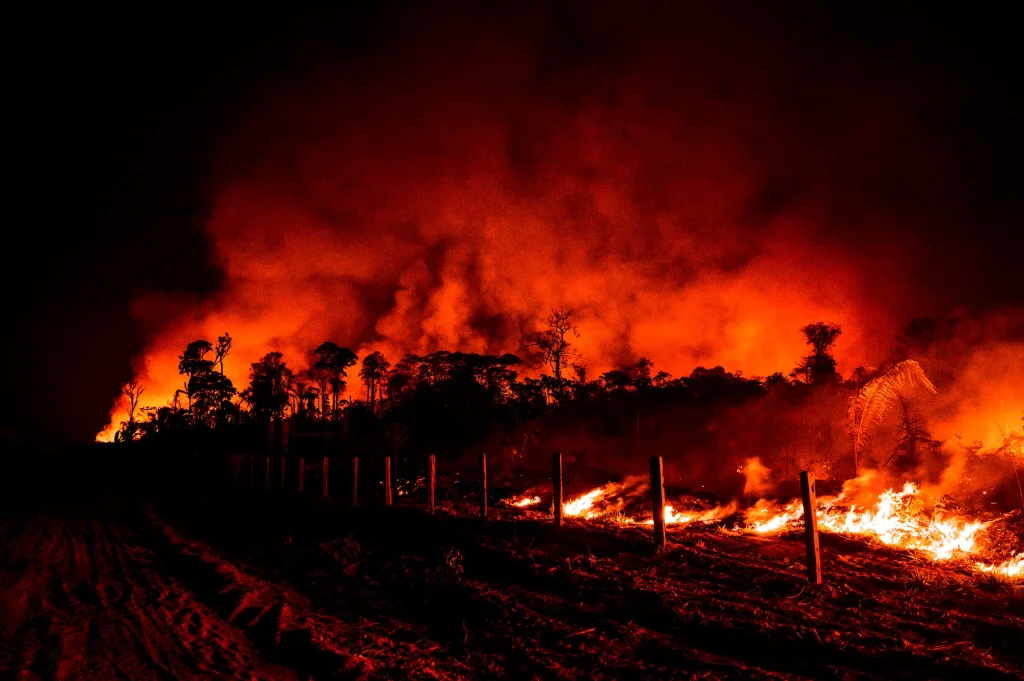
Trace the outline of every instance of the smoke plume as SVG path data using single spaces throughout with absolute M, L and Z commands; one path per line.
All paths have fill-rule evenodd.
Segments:
M 299 81 L 269 85 L 234 129 L 214 150 L 209 181 L 213 204 L 205 229 L 225 280 L 221 291 L 202 300 L 149 297 L 138 301 L 134 312 L 152 339 L 135 365 L 149 404 L 164 405 L 181 386 L 176 357 L 188 342 L 229 332 L 237 341 L 225 369 L 236 385 L 245 386 L 249 364 L 270 350 L 280 350 L 293 368 L 308 366 L 311 349 L 328 338 L 360 352 L 378 348 L 390 358 L 442 349 L 497 353 L 517 350 L 520 336 L 555 306 L 575 309 L 581 334 L 576 344 L 593 375 L 643 355 L 677 375 L 700 364 L 760 375 L 789 370 L 806 349 L 799 327 L 819 319 L 843 325 L 836 355 L 844 372 L 881 356 L 902 320 L 931 302 L 920 277 L 926 240 L 903 206 L 904 197 L 924 196 L 946 181 L 946 162 L 911 115 L 917 105 L 892 77 L 824 68 L 807 57 L 818 47 L 788 49 L 790 35 L 766 36 L 738 26 L 726 34 L 683 20 L 664 26 L 594 12 L 569 41 L 553 42 L 555 16 L 485 17 L 470 30 L 452 17 L 430 19 L 431 29 L 399 28 L 388 45 L 354 59 L 323 58 Z

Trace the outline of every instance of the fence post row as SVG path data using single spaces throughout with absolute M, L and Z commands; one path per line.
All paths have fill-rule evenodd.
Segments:
M 663 467 L 662 456 L 652 456 L 650 460 L 651 490 L 652 495 L 654 540 L 657 547 L 665 546 L 667 542 L 664 511 L 665 503 L 663 476 Z
M 552 456 L 552 473 L 553 495 L 553 518 L 555 527 L 561 527 L 563 524 L 563 489 L 562 466 L 562 454 L 556 451 Z
M 486 520 L 488 508 L 488 491 L 487 468 L 487 457 L 486 453 L 481 453 L 480 458 L 481 480 L 481 497 L 480 506 L 481 518 Z
M 352 506 L 358 505 L 358 479 L 359 461 L 358 457 L 353 457 L 352 462 L 351 479 L 351 502 Z
M 812 473 L 803 470 L 800 475 L 801 492 L 804 516 L 805 538 L 807 561 L 807 571 L 808 581 L 813 584 L 822 584 L 820 561 L 820 549 L 817 523 L 815 481 Z
M 430 453 L 428 461 L 428 509 L 430 513 L 434 513 L 435 509 L 436 472 L 436 456 Z
M 803 509 L 808 581 L 813 584 L 822 584 L 816 502 L 815 478 L 811 472 L 803 471 L 799 474 Z M 654 540 L 658 547 L 666 545 L 664 474 L 662 456 L 651 456 L 650 467 Z M 553 452 L 552 457 L 553 518 L 555 527 L 562 527 L 564 523 L 563 478 L 563 460 L 561 452 Z M 248 460 L 250 485 L 254 484 L 255 456 L 231 455 L 226 460 L 228 473 L 236 479 L 240 478 L 243 458 Z M 486 519 L 488 511 L 488 488 L 487 453 L 480 453 L 481 488 L 480 510 L 481 518 Z M 428 511 L 434 514 L 436 490 L 436 455 L 430 454 L 428 458 Z M 391 471 L 391 457 L 387 456 L 384 463 L 385 505 L 393 505 Z M 352 506 L 358 505 L 358 481 L 359 457 L 352 457 Z M 329 457 L 322 459 L 323 473 L 322 498 L 329 499 Z M 303 493 L 306 472 L 304 457 L 298 457 L 297 490 Z M 287 457 L 281 456 L 281 490 L 286 488 Z M 271 456 L 265 458 L 265 489 L 270 489 Z
M 329 458 L 324 456 L 322 466 L 323 470 L 322 475 L 322 495 L 324 499 L 329 498 Z

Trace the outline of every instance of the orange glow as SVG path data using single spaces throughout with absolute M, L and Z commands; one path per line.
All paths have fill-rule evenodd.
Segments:
M 537 496 L 522 496 L 522 497 L 510 500 L 506 503 L 511 506 L 520 508 L 524 508 L 537 505 L 541 502 L 541 497 Z
M 380 349 L 389 359 L 441 349 L 498 353 L 516 351 L 521 333 L 558 306 L 577 310 L 581 335 L 576 343 L 593 377 L 641 354 L 677 377 L 702 364 L 760 375 L 789 371 L 806 349 L 799 327 L 820 318 L 844 326 L 835 352 L 844 374 L 880 353 L 904 316 L 889 309 L 899 297 L 878 296 L 878 270 L 895 277 L 882 256 L 856 254 L 834 239 L 819 197 L 802 197 L 784 210 L 760 207 L 771 192 L 772 161 L 790 147 L 763 148 L 779 131 L 740 106 L 729 112 L 702 101 L 670 116 L 655 103 L 665 89 L 648 84 L 614 105 L 590 100 L 571 111 L 527 87 L 534 65 L 503 57 L 497 73 L 482 74 L 470 59 L 443 65 L 452 85 L 409 79 L 422 65 L 382 65 L 389 78 L 351 88 L 318 81 L 266 96 L 219 146 L 211 172 L 213 199 L 206 230 L 213 258 L 223 271 L 223 290 L 201 301 L 154 297 L 139 301 L 134 312 L 150 339 L 135 368 L 149 406 L 164 406 L 182 385 L 174 367 L 187 342 L 230 332 L 238 347 L 227 363 L 229 377 L 244 389 L 250 361 L 278 349 L 292 368 L 304 368 L 311 350 L 328 338 L 361 354 Z M 480 99 L 497 82 L 508 83 L 498 102 Z M 123 419 L 120 402 L 111 411 L 114 424 Z
M 631 525 L 639 523 L 652 525 L 654 520 L 649 517 L 642 522 L 626 511 L 631 504 L 635 507 L 641 496 L 647 491 L 648 487 L 641 477 L 628 477 L 621 483 L 610 483 L 564 502 L 563 511 L 565 517 L 576 518 L 583 520 L 601 520 L 623 525 Z M 725 518 L 735 513 L 737 508 L 735 502 L 724 507 L 718 506 L 704 512 L 700 510 L 677 512 L 673 505 L 665 504 L 664 517 L 666 524 L 684 525 L 695 522 L 711 522 Z
M 838 506 L 845 501 L 845 493 L 833 498 L 818 499 L 818 525 L 820 531 L 856 536 L 866 536 L 890 546 L 919 551 L 939 562 L 956 557 L 971 556 L 979 551 L 979 543 L 991 521 L 983 522 L 952 513 L 942 513 L 938 508 L 931 514 L 925 512 L 918 486 L 908 481 L 900 491 L 886 490 L 879 495 L 872 508 L 859 509 L 855 504 L 842 511 Z M 801 501 L 793 501 L 779 509 L 773 509 L 764 501 L 747 512 L 747 530 L 761 535 L 802 528 L 803 509 Z M 974 561 L 981 571 L 1012 578 L 1022 576 L 1022 557 L 1018 555 L 996 564 Z

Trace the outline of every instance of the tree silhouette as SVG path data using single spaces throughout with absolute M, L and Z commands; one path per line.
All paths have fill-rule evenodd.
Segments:
M 130 382 L 122 386 L 122 393 L 129 399 L 129 407 L 127 413 L 129 422 L 135 422 L 135 414 L 142 394 L 145 388 L 138 383 L 137 379 L 133 378 Z
M 553 373 L 555 394 L 560 402 L 564 400 L 565 384 L 562 374 L 564 369 L 569 368 L 580 360 L 581 356 L 575 349 L 569 339 L 570 334 L 577 339 L 580 335 L 575 322 L 575 314 L 572 309 L 560 308 L 551 312 L 544 322 L 544 328 L 525 337 L 522 342 L 523 348 L 539 356 L 540 360 L 548 365 Z
M 367 388 L 367 395 L 371 413 L 375 413 L 376 407 L 376 396 L 383 388 L 383 380 L 391 365 L 380 351 L 374 351 L 363 359 L 361 369 L 359 374 Z
M 328 419 L 329 413 L 330 389 L 332 377 L 330 373 L 324 369 L 319 369 L 315 367 L 310 371 L 310 376 L 316 385 L 316 389 L 320 399 L 320 418 L 324 420 Z
M 347 369 L 356 364 L 358 357 L 349 348 L 341 347 L 330 341 L 325 341 L 313 351 L 319 357 L 313 368 L 322 372 L 330 379 L 321 387 L 321 391 L 329 385 L 332 397 L 331 418 L 336 420 L 338 410 L 339 396 L 345 390 L 346 384 Z
M 242 394 L 249 405 L 251 414 L 257 422 L 266 423 L 275 418 L 282 418 L 289 401 L 289 394 L 292 377 L 292 372 L 283 360 L 281 352 L 270 352 L 251 366 L 249 387 Z
M 129 405 L 126 411 L 127 420 L 122 423 L 121 430 L 115 435 L 115 439 L 119 441 L 131 441 L 135 439 L 139 433 L 139 425 L 135 419 L 135 414 L 137 410 L 140 398 L 145 389 L 138 382 L 134 377 L 130 382 L 122 385 L 122 394 L 128 399 Z
M 226 331 L 223 335 L 218 337 L 216 346 L 214 349 L 215 356 L 214 363 L 218 365 L 219 371 L 223 376 L 224 370 L 224 360 L 231 350 L 233 340 Z
M 223 366 L 223 358 L 228 354 L 231 344 L 230 336 L 226 334 L 219 338 L 216 348 L 208 341 L 202 339 L 191 342 L 179 358 L 179 372 L 187 377 L 185 391 L 189 401 L 188 409 L 192 422 L 197 425 L 213 426 L 230 411 L 230 400 L 237 392 L 231 381 L 223 373 L 214 371 L 216 364 Z M 214 353 L 214 360 L 206 359 L 210 352 Z
M 651 388 L 652 382 L 651 371 L 654 365 L 653 361 L 645 357 L 642 357 L 630 368 L 629 373 L 634 386 L 639 390 L 647 390 Z
M 191 411 L 194 392 L 198 386 L 199 378 L 212 371 L 214 362 L 205 358 L 214 349 L 209 341 L 201 339 L 189 343 L 182 355 L 179 356 L 179 362 L 178 366 L 179 374 L 186 376 L 185 391 L 189 401 L 189 410 Z
M 192 399 L 190 409 L 195 423 L 213 426 L 228 413 L 231 399 L 237 392 L 230 379 L 223 374 L 215 371 L 210 371 L 203 374 L 198 374 L 189 381 L 192 386 Z
M 613 369 L 601 375 L 601 379 L 606 391 L 623 391 L 627 390 L 633 386 L 633 381 L 628 372 L 621 369 Z
M 301 372 L 293 375 L 292 381 L 289 387 L 290 395 L 295 400 L 292 409 L 292 413 L 302 417 L 309 411 L 315 411 L 316 398 L 320 395 L 318 388 L 313 384 L 313 380 L 308 372 Z
M 812 349 L 811 354 L 802 358 L 801 363 L 794 369 L 794 373 L 803 377 L 806 383 L 819 385 L 839 377 L 836 371 L 836 362 L 830 351 L 841 331 L 841 327 L 836 324 L 828 324 L 819 321 L 805 326 L 801 330 Z

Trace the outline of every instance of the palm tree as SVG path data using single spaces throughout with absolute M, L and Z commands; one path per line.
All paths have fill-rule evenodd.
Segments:
M 848 426 L 853 437 L 854 449 L 854 476 L 858 473 L 860 452 L 868 441 L 867 430 L 869 426 L 881 424 L 896 407 L 902 407 L 905 417 L 904 421 L 911 421 L 904 394 L 915 387 L 922 387 L 934 394 L 938 391 L 927 377 L 917 361 L 905 360 L 896 364 L 867 382 L 850 401 L 848 413 Z M 917 426 L 909 423 L 916 432 Z

